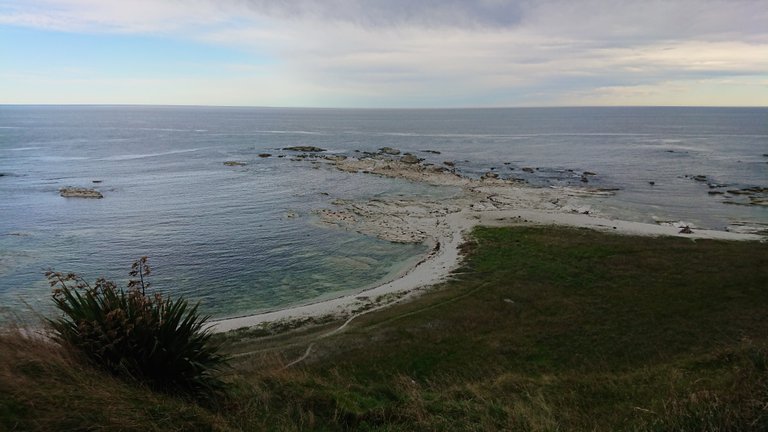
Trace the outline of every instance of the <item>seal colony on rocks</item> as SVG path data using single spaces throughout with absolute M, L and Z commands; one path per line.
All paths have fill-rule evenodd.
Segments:
M 525 224 L 558 225 L 587 228 L 623 234 L 654 236 L 677 236 L 694 239 L 765 240 L 761 235 L 699 229 L 681 230 L 680 226 L 613 220 L 595 215 L 593 210 L 578 200 L 581 196 L 612 195 L 617 189 L 545 187 L 532 187 L 515 178 L 487 174 L 478 179 L 458 174 L 454 168 L 430 164 L 402 156 L 394 151 L 383 151 L 359 157 L 317 156 L 302 161 L 321 162 L 341 172 L 396 178 L 433 185 L 455 187 L 459 191 L 452 198 L 434 199 L 378 198 L 365 201 L 332 200 L 333 208 L 316 209 L 318 223 L 354 231 L 397 243 L 424 243 L 432 246 L 429 254 L 411 267 L 404 270 L 393 279 L 369 288 L 333 299 L 271 312 L 213 322 L 211 326 L 214 331 L 226 331 L 244 327 L 282 325 L 292 322 L 306 322 L 329 316 L 352 319 L 359 314 L 390 305 L 408 298 L 427 287 L 444 281 L 461 262 L 460 246 L 465 242 L 464 235 L 477 225 L 502 226 Z

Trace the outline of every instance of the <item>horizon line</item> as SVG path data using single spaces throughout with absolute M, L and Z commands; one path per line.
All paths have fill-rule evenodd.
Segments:
M 404 107 L 400 106 L 384 107 L 329 106 L 282 106 L 260 105 L 216 105 L 194 104 L 142 104 L 120 103 L 0 103 L 0 107 L 144 107 L 167 108 L 231 108 L 254 109 L 308 109 L 331 110 L 484 110 L 507 109 L 556 109 L 579 108 L 768 108 L 768 105 L 531 105 L 509 106 L 471 106 L 449 107 Z

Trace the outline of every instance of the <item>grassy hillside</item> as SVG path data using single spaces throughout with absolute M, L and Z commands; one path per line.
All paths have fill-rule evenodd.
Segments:
M 336 323 L 265 337 L 262 331 L 237 331 L 223 337 L 229 352 L 236 355 L 227 377 L 232 384 L 229 397 L 205 408 L 169 395 L 160 395 L 91 370 L 61 350 L 42 343 L 29 343 L 18 335 L 0 337 L 0 429 L 17 430 L 341 430 L 768 430 L 768 248 L 766 244 L 624 237 L 583 230 L 551 228 L 479 228 L 467 248 L 469 259 L 453 280 L 414 301 L 355 319 L 346 331 L 327 338 L 317 338 L 340 324 Z M 305 354 L 312 344 L 308 358 L 286 370 L 282 367 Z

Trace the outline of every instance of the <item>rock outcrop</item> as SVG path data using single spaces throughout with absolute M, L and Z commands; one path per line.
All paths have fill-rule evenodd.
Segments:
M 322 148 L 313 146 L 293 146 L 289 147 L 286 147 L 282 149 L 285 150 L 290 151 L 305 152 L 324 152 L 327 150 Z
M 407 164 L 416 164 L 420 162 L 419 158 L 414 155 L 410 154 L 405 154 L 404 156 L 400 158 L 400 162 Z
M 103 198 L 102 193 L 94 189 L 83 188 L 75 187 L 64 187 L 59 190 L 60 196 L 67 198 L 82 198 L 99 199 Z

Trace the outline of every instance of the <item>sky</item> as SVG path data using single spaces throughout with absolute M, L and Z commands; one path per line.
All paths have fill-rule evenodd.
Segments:
M 768 106 L 768 0 L 192 0 L 0 0 L 0 104 L 129 104 L 405 108 L 674 105 L 679 106 Z

